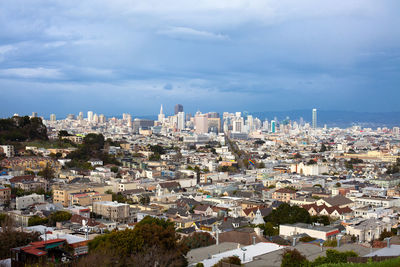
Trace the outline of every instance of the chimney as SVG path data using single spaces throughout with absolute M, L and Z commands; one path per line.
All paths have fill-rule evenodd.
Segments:
M 216 245 L 219 245 L 219 231 L 217 228 L 216 233 Z
M 253 245 L 256 245 L 256 238 L 257 237 L 253 236 Z
M 387 248 L 390 248 L 390 240 L 393 238 L 390 237 L 386 237 L 388 238 L 383 239 L 387 241 Z
M 337 247 L 340 247 L 340 241 L 343 236 L 344 235 L 339 234 L 338 236 L 337 234 Z
M 296 245 L 296 239 L 298 238 L 294 237 L 293 236 L 293 241 L 292 246 L 295 247 Z

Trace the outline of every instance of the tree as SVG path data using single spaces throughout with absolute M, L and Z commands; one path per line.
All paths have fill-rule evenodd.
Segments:
M 322 144 L 320 150 L 320 152 L 324 152 L 327 151 L 327 146 L 326 148 L 325 144 Z
M 263 225 L 258 226 L 262 229 L 265 236 L 275 236 L 279 234 L 279 230 L 276 228 L 274 226 L 271 222 L 268 222 Z
M 237 256 L 232 256 L 230 257 L 224 258 L 222 259 L 211 267 L 222 267 L 227 265 L 222 263 L 225 263 L 229 264 L 241 266 L 241 261 L 239 257 Z
M 48 219 L 47 218 L 43 218 L 36 215 L 33 216 L 28 219 L 28 226 L 43 225 L 48 223 Z
M 381 241 L 385 239 L 386 238 L 391 237 L 395 234 L 391 231 L 387 231 L 386 229 L 384 229 L 381 234 L 379 238 L 380 241 L 381 239 Z
M 58 134 L 58 136 L 61 140 L 62 137 L 70 136 L 71 135 L 67 132 L 69 131 L 64 130 L 60 130 Z
M 110 168 L 111 171 L 115 173 L 118 173 L 118 169 L 119 171 L 118 167 L 114 166 Z
M 329 264 L 346 263 L 349 256 L 350 257 L 356 257 L 359 255 L 353 251 L 350 251 L 340 252 L 336 250 L 332 249 L 328 249 L 326 252 L 326 256 L 320 256 L 315 259 L 312 263 L 313 266 L 317 266 L 325 264 Z
M 181 244 L 186 246 L 189 249 L 193 249 L 212 245 L 216 243 L 215 239 L 208 233 L 206 232 L 196 232 L 188 236 L 182 238 L 180 242 Z
M 93 255 L 108 255 L 106 259 L 112 262 L 111 266 L 156 266 L 158 263 L 161 266 L 186 266 L 187 262 L 184 256 L 187 252 L 186 248 L 177 242 L 178 239 L 172 222 L 147 216 L 137 224 L 133 230 L 127 229 L 120 231 L 115 231 L 95 237 L 89 244 L 89 252 Z
M 55 177 L 55 173 L 53 169 L 54 168 L 50 168 L 52 167 L 48 165 L 50 164 L 46 164 L 45 168 L 38 172 L 38 175 L 41 176 L 47 180 L 51 180 Z
M 142 196 L 139 200 L 139 203 L 143 205 L 149 205 L 150 203 L 150 197 L 148 195 L 144 195 L 146 196 Z
M 311 222 L 320 223 L 320 224 L 329 225 L 330 223 L 329 217 L 325 215 L 320 215 L 322 216 L 314 215 L 316 216 L 311 216 Z
M 341 183 L 339 182 L 338 182 L 334 185 L 338 188 L 341 187 Z
M 57 211 L 49 215 L 49 221 L 51 225 L 55 225 L 57 221 L 58 222 L 62 222 L 70 220 L 70 219 L 72 216 L 72 214 L 68 212 L 64 211 Z
M 275 225 L 286 224 L 292 224 L 300 222 L 305 223 L 310 223 L 311 221 L 311 217 L 307 210 L 296 205 L 292 206 L 286 203 L 284 203 L 274 210 L 268 215 L 264 217 L 265 222 L 270 222 Z
M 296 249 L 290 250 L 292 249 L 286 249 L 282 255 L 282 258 L 281 267 L 298 267 L 305 266 L 308 262 L 308 261 L 304 255 L 303 255 Z
M 27 245 L 32 242 L 39 241 L 40 233 L 36 232 L 31 233 L 15 230 L 12 219 L 7 216 L 3 220 L 1 225 L 2 229 L 0 232 L 0 259 L 10 258 L 10 249 L 13 248 Z

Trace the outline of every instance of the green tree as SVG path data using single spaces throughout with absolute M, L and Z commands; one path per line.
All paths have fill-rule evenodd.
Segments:
M 150 203 L 150 197 L 146 195 L 144 196 L 143 196 L 139 199 L 139 203 L 143 205 L 149 205 Z
M 44 225 L 48 223 L 48 219 L 47 218 L 43 218 L 36 215 L 33 216 L 28 219 L 28 226 L 43 225 Z
M 57 221 L 58 222 L 62 222 L 70 220 L 70 219 L 72 216 L 72 214 L 66 211 L 57 211 L 49 215 L 49 221 L 51 225 L 55 225 Z
M 32 242 L 39 241 L 40 233 L 36 232 L 29 233 L 18 230 L 14 227 L 13 222 L 11 218 L 7 216 L 4 219 L 1 224 L 2 228 L 0 232 L 0 259 L 5 259 L 11 257 L 10 253 L 10 249 L 13 248 L 27 245 Z
M 189 249 L 193 249 L 212 245 L 216 243 L 215 239 L 208 233 L 206 232 L 196 232 L 188 236 L 184 237 L 183 237 L 180 243 L 185 246 Z
M 234 265 L 241 266 L 241 261 L 239 257 L 237 256 L 233 256 L 225 258 L 222 259 L 211 267 L 222 267 L 227 265 L 223 263 L 225 263 Z
M 386 229 L 384 229 L 381 234 L 379 238 L 380 241 L 381 239 L 381 241 L 385 239 L 386 238 L 391 237 L 395 234 L 391 231 L 387 231 Z
M 113 262 L 112 266 L 124 266 L 128 265 L 138 266 L 155 266 L 157 259 L 164 259 L 163 266 L 186 266 L 187 262 L 184 256 L 188 251 L 177 242 L 178 239 L 172 222 L 147 216 L 135 226 L 134 230 L 128 229 L 121 231 L 113 231 L 110 233 L 95 237 L 89 244 L 89 252 L 96 255 L 109 254 Z M 139 265 L 138 261 L 143 263 Z
M 282 255 L 282 258 L 281 267 L 298 267 L 307 266 L 308 262 L 308 261 L 304 255 L 303 255 L 296 249 L 290 250 L 292 249 L 286 249 Z
M 274 226 L 271 222 L 268 222 L 263 225 L 258 226 L 262 229 L 265 236 L 275 236 L 279 234 L 279 230 L 275 227 Z
M 284 203 L 274 210 L 268 215 L 264 217 L 265 222 L 270 222 L 275 225 L 286 224 L 292 224 L 300 222 L 305 223 L 310 223 L 311 221 L 311 217 L 307 210 L 296 205 L 292 206 L 286 203 Z
M 38 172 L 38 175 L 41 176 L 47 180 L 51 180 L 55 177 L 55 173 L 53 169 L 54 168 L 50 168 L 52 167 L 48 165 L 50 164 L 46 164 L 45 168 Z

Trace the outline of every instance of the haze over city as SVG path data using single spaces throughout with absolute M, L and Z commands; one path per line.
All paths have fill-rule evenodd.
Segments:
M 285 1 L 234 1 L 230 0 L 193 2 L 179 0 L 157 1 L 118 1 L 1 1 L 0 6 L 0 80 L 1 95 L 0 116 L 5 117 L 18 113 L 29 114 L 33 111 L 46 115 L 53 113 L 64 116 L 72 112 L 98 110 L 107 115 L 117 115 L 126 112 L 139 115 L 156 115 L 161 104 L 170 110 L 177 103 L 182 103 L 188 112 L 205 111 L 267 111 L 308 110 L 315 107 L 321 110 L 386 112 L 400 111 L 397 101 L 399 95 L 400 37 L 399 1 Z

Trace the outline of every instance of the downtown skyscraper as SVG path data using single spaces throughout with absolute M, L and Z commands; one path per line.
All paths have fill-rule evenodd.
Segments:
M 317 109 L 314 108 L 312 111 L 312 128 L 315 129 L 317 128 Z

